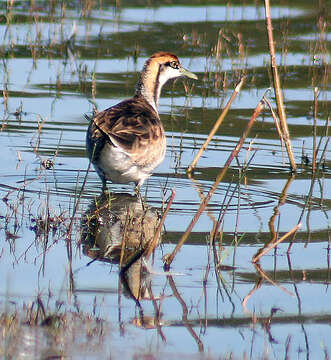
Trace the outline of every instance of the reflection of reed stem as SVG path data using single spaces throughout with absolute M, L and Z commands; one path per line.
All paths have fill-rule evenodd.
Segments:
M 244 312 L 249 313 L 250 313 L 248 309 L 247 308 L 247 303 L 248 301 L 257 290 L 261 287 L 264 280 L 268 281 L 269 283 L 283 291 L 285 293 L 291 296 L 291 297 L 295 297 L 295 295 L 284 287 L 278 284 L 267 275 L 267 273 L 263 270 L 259 264 L 254 264 L 254 266 L 256 270 L 260 276 L 256 283 L 254 287 L 244 298 L 242 302 L 242 305 L 244 309 Z M 253 321 L 255 322 L 259 321 L 259 320 L 254 313 L 253 316 Z
M 293 293 L 282 286 L 281 286 L 278 284 L 268 276 L 266 272 L 263 270 L 259 264 L 254 264 L 255 268 L 264 280 L 266 280 L 274 286 L 278 287 L 280 289 L 287 294 L 293 297 L 295 296 Z
M 188 309 L 186 304 L 182 297 L 180 295 L 177 289 L 174 281 L 172 277 L 173 276 L 168 276 L 169 284 L 172 290 L 175 297 L 178 301 L 182 307 L 183 313 L 182 318 L 184 326 L 185 326 L 190 334 L 196 342 L 198 346 L 199 352 L 203 352 L 204 350 L 204 346 L 202 342 L 198 336 L 193 329 L 188 320 Z
M 296 176 L 292 175 L 288 179 L 279 197 L 279 199 L 278 204 L 274 207 L 272 216 L 270 218 L 268 223 L 271 236 L 269 243 L 264 247 L 268 247 L 270 243 L 272 243 L 276 240 L 277 236 L 276 231 L 275 233 L 274 225 L 275 219 L 279 213 L 279 209 L 285 202 L 287 197 L 287 193 L 290 186 L 295 177 Z
M 231 105 L 240 91 L 244 81 L 245 77 L 242 77 L 240 81 L 237 85 L 231 97 L 213 127 L 208 136 L 208 137 L 202 146 L 189 167 L 187 170 L 188 173 L 191 173 L 194 169 L 198 161 L 202 154 L 206 149 L 213 136 L 214 136 L 219 127 L 227 114 L 229 109 L 230 109 Z
M 264 108 L 264 103 L 261 99 L 256 107 L 252 116 L 248 123 L 246 128 L 243 134 L 238 143 L 231 153 L 225 164 L 223 168 L 218 175 L 214 183 L 206 196 L 200 205 L 200 206 L 184 234 L 182 236 L 177 245 L 171 254 L 164 257 L 165 263 L 165 269 L 169 269 L 170 266 L 174 258 L 188 237 L 196 223 L 208 204 L 213 194 L 222 180 L 226 172 L 232 161 L 238 154 L 248 134 L 256 119 Z
M 291 166 L 292 171 L 296 172 L 296 165 L 294 157 L 292 150 L 289 132 L 286 117 L 283 99 L 278 71 L 276 62 L 275 53 L 272 24 L 271 20 L 270 9 L 270 4 L 269 0 L 265 0 L 265 12 L 266 16 L 267 30 L 269 42 L 269 48 L 271 60 L 271 65 L 273 77 L 274 87 L 278 112 L 278 115 L 280 120 L 280 124 L 287 151 Z
M 166 338 L 162 330 L 161 321 L 160 322 L 161 314 L 161 302 L 158 306 L 156 299 L 153 294 L 151 282 L 148 285 L 148 290 L 151 297 L 152 303 L 155 311 L 155 315 L 154 320 L 157 331 L 161 338 L 164 343 L 166 343 Z
M 263 279 L 264 278 L 260 277 L 257 282 L 256 282 L 254 286 L 244 298 L 242 302 L 243 309 L 245 313 L 249 313 L 250 315 L 250 311 L 247 308 L 247 303 L 248 301 L 258 289 L 262 286 L 263 280 Z M 251 314 L 253 315 L 253 322 L 257 322 L 258 319 L 257 319 L 255 314 Z

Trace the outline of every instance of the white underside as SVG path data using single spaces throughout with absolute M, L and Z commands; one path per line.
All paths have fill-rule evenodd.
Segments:
M 150 166 L 142 167 L 135 164 L 132 160 L 129 154 L 124 151 L 120 148 L 114 146 L 107 143 L 102 150 L 99 159 L 98 167 L 97 165 L 96 168 L 97 172 L 101 169 L 106 179 L 111 181 L 115 183 L 126 183 L 133 182 L 141 184 L 151 175 L 155 167 L 159 165 L 163 160 L 164 156 L 156 163 L 151 164 Z

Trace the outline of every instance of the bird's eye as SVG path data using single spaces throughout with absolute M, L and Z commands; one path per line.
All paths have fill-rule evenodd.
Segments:
M 179 67 L 179 65 L 177 61 L 171 61 L 170 64 L 171 67 L 175 69 L 178 69 Z

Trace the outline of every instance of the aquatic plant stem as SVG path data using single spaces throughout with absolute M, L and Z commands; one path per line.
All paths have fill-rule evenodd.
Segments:
M 269 0 L 265 0 L 265 10 L 267 29 L 269 44 L 269 48 L 271 60 L 271 65 L 273 78 L 274 88 L 276 99 L 278 114 L 280 121 L 280 125 L 282 132 L 283 137 L 288 155 L 292 171 L 296 173 L 296 165 L 292 149 L 288 127 L 286 119 L 286 115 L 284 106 L 283 95 L 281 89 L 280 81 L 276 62 L 274 42 L 272 24 L 270 12 L 270 4 Z
M 328 147 L 328 145 L 330 138 L 328 137 L 321 155 L 320 160 L 317 164 L 316 171 L 312 174 L 310 187 L 306 197 L 306 201 L 305 202 L 299 218 L 298 223 L 301 223 L 303 216 L 305 212 L 309 207 L 309 203 L 311 202 L 313 192 L 316 180 L 320 171 L 325 154 Z M 294 233 L 287 250 L 288 254 L 291 249 L 296 233 Z M 307 242 L 306 245 L 304 246 L 307 246 Z
M 282 155 L 283 155 L 284 147 L 284 139 L 282 131 L 280 127 L 279 122 L 275 113 L 270 102 L 265 95 L 263 99 L 268 106 L 274 121 L 275 126 L 279 137 L 281 142 Z
M 91 165 L 90 161 L 79 193 L 74 203 L 73 213 L 72 214 L 70 222 L 67 228 L 66 237 L 65 235 L 67 253 L 69 266 L 69 282 L 70 292 L 74 292 L 74 279 L 72 265 L 72 243 L 71 239 L 73 226 L 76 214 L 77 213 L 79 204 L 87 181 L 87 177 L 90 170 Z
M 197 153 L 190 166 L 188 167 L 187 172 L 190 173 L 193 171 L 198 161 L 202 154 L 206 149 L 209 143 L 215 134 L 221 124 L 222 123 L 230 108 L 237 95 L 240 91 L 244 82 L 245 78 L 246 77 L 242 77 L 240 81 L 235 88 L 235 89 L 226 105 L 221 114 L 214 125 L 203 145 L 201 147 L 198 153 Z
M 313 127 L 313 152 L 312 167 L 312 171 L 314 174 L 316 170 L 317 154 L 317 149 L 316 145 L 317 133 L 317 124 L 318 104 L 318 98 L 319 92 L 317 87 L 315 87 L 314 90 L 314 115 L 313 120 L 314 118 Z
M 173 260 L 176 255 L 188 237 L 196 223 L 208 204 L 211 198 L 225 174 L 232 161 L 238 154 L 248 134 L 256 119 L 264 108 L 264 101 L 260 100 L 254 111 L 253 115 L 249 121 L 245 130 L 241 137 L 236 146 L 231 153 L 225 164 L 223 168 L 218 175 L 214 183 L 206 196 L 201 203 L 199 208 L 194 216 L 185 232 L 182 236 L 172 253 L 164 256 L 164 267 L 165 271 L 168 271 Z

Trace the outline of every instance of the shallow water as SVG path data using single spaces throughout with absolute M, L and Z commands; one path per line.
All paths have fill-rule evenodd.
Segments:
M 302 1 L 278 2 L 272 9 L 277 55 L 293 149 L 298 168 L 297 173 L 291 176 L 286 153 L 279 140 L 272 117 L 268 111 L 258 118 L 236 161 L 231 166 L 171 267 L 172 278 L 164 275 L 162 257 L 174 249 L 239 139 L 259 100 L 271 85 L 268 48 L 263 8 L 254 2 L 233 2 L 224 7 L 210 2 L 207 7 L 198 2 L 177 1 L 146 7 L 135 1 L 115 7 L 108 0 L 89 9 L 89 2 L 38 2 L 14 1 L 10 10 L 6 1 L 0 1 L 1 15 L 2 58 L 1 73 L 3 98 L 0 107 L 2 115 L 0 188 L 2 200 L 0 210 L 1 221 L 0 276 L 2 282 L 1 301 L 2 311 L 10 312 L 20 309 L 40 295 L 50 313 L 65 311 L 101 318 L 108 325 L 104 337 L 91 336 L 99 345 L 88 348 L 89 340 L 72 334 L 54 345 L 56 351 L 73 358 L 139 357 L 149 352 L 160 358 L 181 354 L 182 358 L 197 356 L 202 350 L 205 355 L 241 358 L 320 358 L 330 353 L 330 208 L 330 149 L 326 148 L 323 166 L 313 182 L 311 163 L 313 150 L 314 86 L 319 89 L 315 142 L 321 143 L 318 160 L 326 143 L 325 127 L 329 111 L 330 87 L 328 81 L 330 34 L 324 31 L 328 1 L 321 1 L 318 5 Z M 85 132 L 88 124 L 83 115 L 91 113 L 94 102 L 99 110 L 108 107 L 131 95 L 145 59 L 159 49 L 175 52 L 184 66 L 199 75 L 197 82 L 179 80 L 166 86 L 162 93 L 159 110 L 167 135 L 168 146 L 165 160 L 141 190 L 147 204 L 161 213 L 173 188 L 177 193 L 165 222 L 162 243 L 150 260 L 154 273 L 144 278 L 150 297 L 140 300 L 141 309 L 120 283 L 118 264 L 107 261 L 91 261 L 95 253 L 85 251 L 82 234 L 87 211 L 101 192 L 101 183 L 96 173 L 91 169 L 84 184 L 88 163 L 85 153 Z M 243 87 L 220 128 L 200 160 L 192 178 L 186 176 L 186 171 L 243 74 L 247 76 Z M 263 257 L 258 266 L 251 263 L 253 255 L 272 239 L 271 225 L 280 236 L 299 223 L 303 225 L 294 238 L 290 238 Z M 30 344 L 36 339 L 39 345 L 25 350 L 30 358 L 36 358 L 49 349 L 51 336 L 42 328 L 23 328 Z M 214 253 L 209 244 L 209 235 L 221 212 L 224 216 Z M 114 194 L 133 193 L 133 185 L 108 185 Z M 254 153 L 248 168 L 238 188 L 240 170 Z M 77 335 L 85 329 L 76 318 Z M 69 47 L 68 39 L 74 28 L 76 34 Z M 275 105 L 274 92 L 268 91 L 269 100 Z M 50 159 L 50 170 L 40 165 Z M 14 358 L 18 358 L 23 348 L 17 348 Z M 309 160 L 308 164 L 302 162 L 302 153 Z M 288 253 L 290 239 L 294 243 Z

